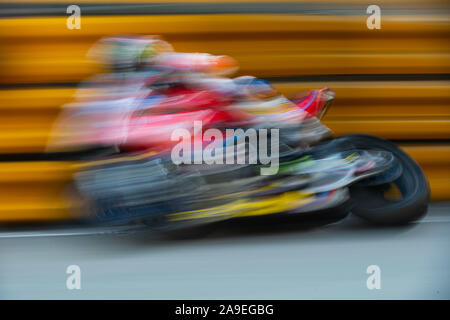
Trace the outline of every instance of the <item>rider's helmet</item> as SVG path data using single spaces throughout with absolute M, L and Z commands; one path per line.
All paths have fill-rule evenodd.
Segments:
M 136 71 L 151 65 L 157 55 L 163 52 L 172 52 L 173 50 L 171 45 L 157 36 L 117 36 L 113 37 L 107 37 L 100 40 L 89 53 L 89 56 L 94 58 L 113 72 L 125 72 Z
M 139 40 L 141 41 L 137 47 L 137 54 L 138 52 L 137 61 L 137 68 L 139 69 L 151 67 L 155 63 L 157 55 L 164 53 L 170 52 L 174 52 L 173 47 L 167 42 L 163 40 L 157 36 L 142 36 Z
M 258 78 L 251 76 L 243 76 L 232 79 L 237 87 L 237 96 L 243 99 L 257 100 L 269 98 L 278 95 L 277 90 L 267 81 L 263 79 Z

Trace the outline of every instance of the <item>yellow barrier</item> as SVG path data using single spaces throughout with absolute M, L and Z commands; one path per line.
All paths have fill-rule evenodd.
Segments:
M 281 92 L 288 96 L 296 92 L 327 86 L 336 91 L 336 99 L 335 103 L 327 114 L 324 122 L 338 135 L 361 132 L 375 134 L 385 138 L 394 139 L 437 139 L 450 138 L 450 98 L 449 81 L 420 81 L 416 82 L 319 82 L 310 83 L 294 82 L 275 83 L 275 87 Z M 52 126 L 58 115 L 60 108 L 63 104 L 71 101 L 76 89 L 70 88 L 46 88 L 44 89 L 24 89 L 4 90 L 0 91 L 0 115 L 3 123 L 0 129 L 0 153 L 43 152 L 45 148 Z
M 367 16 L 329 16 L 286 14 L 214 14 L 210 15 L 178 15 L 83 17 L 81 30 L 66 29 L 66 17 L 0 19 L 0 84 L 78 82 L 100 71 L 99 67 L 85 57 L 94 42 L 105 35 L 120 34 L 161 34 L 172 43 L 177 51 L 227 54 L 236 58 L 241 65 L 240 74 L 251 74 L 264 77 L 343 74 L 450 74 L 450 20 L 448 15 L 383 15 L 381 30 L 368 30 L 366 24 Z M 336 102 L 323 121 L 338 135 L 357 132 L 370 133 L 389 139 L 450 139 L 450 81 L 433 81 L 343 82 L 284 82 L 274 84 L 284 94 L 327 86 L 335 90 L 337 94 Z M 75 164 L 66 162 L 2 162 L 0 166 L 0 223 L 68 219 L 78 203 L 67 198 L 68 187 Z M 61 105 L 71 101 L 75 89 L 50 87 L 41 89 L 12 89 L 0 91 L 0 153 L 42 152 L 45 148 L 52 124 L 58 115 Z M 429 178 L 433 200 L 450 200 L 450 144 L 424 143 L 416 145 L 407 144 L 403 147 L 420 163 Z M 421 7 L 421 1 L 398 0 L 394 3 L 405 3 Z M 447 7 L 446 1 L 432 0 L 433 7 Z M 364 3 L 360 0 L 349 0 L 348 3 Z M 319 0 L 323 2 L 338 2 L 335 0 Z M 393 2 L 382 0 L 387 6 Z M 432 5 L 427 2 L 426 9 Z
M 5 162 L 0 164 L 0 223 L 28 221 L 47 221 L 73 218 L 74 209 L 80 204 L 70 198 L 68 186 L 76 167 L 76 163 L 68 162 L 27 162 L 11 163 Z M 433 200 L 446 200 L 450 198 L 450 144 L 433 145 L 405 145 L 404 150 L 414 157 L 423 168 L 429 180 L 431 188 L 431 196 Z
M 96 65 L 86 59 L 86 52 L 93 43 L 104 35 L 119 34 L 160 34 L 166 37 L 178 51 L 198 51 L 233 55 L 241 65 L 241 74 L 249 73 L 258 76 L 289 76 L 323 74 L 341 74 L 450 73 L 449 18 L 445 15 L 383 16 L 383 27 L 379 30 L 368 30 L 366 24 L 366 16 L 330 16 L 275 14 L 216 14 L 212 15 L 175 15 L 83 17 L 83 27 L 79 30 L 66 29 L 66 17 L 0 19 L 0 41 L 4 59 L 0 59 L 1 83 L 34 82 L 56 82 L 79 81 L 99 71 Z
M 343 82 L 329 81 L 319 82 L 272 82 L 276 89 L 288 97 L 295 93 L 308 91 L 327 86 L 336 92 L 336 99 L 328 115 L 339 116 L 391 116 L 450 116 L 450 110 L 448 106 L 450 102 L 450 81 L 369 81 L 359 82 L 347 81 Z M 45 88 L 19 89 L 0 90 L 0 112 L 4 117 L 15 111 L 22 116 L 26 113 L 45 115 L 49 113 L 52 117 L 59 112 L 59 108 L 64 104 L 72 101 L 77 88 L 66 88 L 49 87 Z
M 66 219 L 70 218 L 71 208 L 77 206 L 65 196 L 68 194 L 67 186 L 71 179 L 72 175 L 72 169 L 73 164 L 68 162 L 21 162 L 13 163 L 0 163 L 0 222 L 16 221 L 53 220 Z
M 431 190 L 431 200 L 446 200 L 450 199 L 450 144 L 441 144 L 433 143 L 425 145 L 413 145 L 405 146 L 402 148 L 417 161 L 424 171 L 427 176 Z

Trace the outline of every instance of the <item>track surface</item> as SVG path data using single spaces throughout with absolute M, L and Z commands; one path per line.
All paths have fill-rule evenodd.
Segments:
M 251 231 L 237 228 L 218 229 L 212 234 L 196 240 L 169 241 L 140 232 L 133 233 L 109 229 L 97 230 L 86 228 L 52 228 L 45 230 L 1 230 L 0 235 L 0 299 L 242 299 L 313 299 L 317 298 L 360 299 L 450 299 L 450 204 L 433 204 L 427 216 L 419 222 L 407 227 L 397 228 L 370 228 L 355 217 L 349 217 L 339 223 L 312 229 L 299 229 L 294 227 L 272 230 L 268 227 Z M 67 290 L 66 285 L 66 267 L 74 264 L 81 267 L 81 290 Z M 381 268 L 381 290 L 368 290 L 366 267 L 376 264 Z

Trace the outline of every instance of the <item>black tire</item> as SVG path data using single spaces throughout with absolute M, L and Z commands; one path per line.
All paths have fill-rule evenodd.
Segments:
M 401 165 L 403 170 L 401 175 L 396 179 L 390 183 L 373 186 L 367 185 L 355 185 L 350 188 L 351 195 L 353 202 L 352 213 L 372 223 L 386 225 L 392 225 L 405 224 L 418 219 L 425 215 L 427 211 L 430 198 L 430 191 L 428 182 L 426 177 L 419 165 L 407 154 L 393 143 L 373 136 L 356 134 L 354 135 L 349 135 L 339 138 L 342 142 L 347 143 L 357 148 L 384 150 L 389 151 L 394 154 Z M 401 192 L 401 199 L 392 200 L 384 198 L 385 191 L 394 186 Z

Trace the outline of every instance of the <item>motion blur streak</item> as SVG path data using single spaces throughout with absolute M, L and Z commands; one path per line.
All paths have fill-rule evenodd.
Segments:
M 176 51 L 233 55 L 240 65 L 240 73 L 270 77 L 276 88 L 285 95 L 326 85 L 336 91 L 337 100 L 323 122 L 339 135 L 355 132 L 365 132 L 386 138 L 403 140 L 402 144 L 424 168 L 429 178 L 434 200 L 450 199 L 450 180 L 448 148 L 450 135 L 449 92 L 449 9 L 447 1 L 381 1 L 381 30 L 367 30 L 366 2 L 354 0 L 350 1 L 319 1 L 315 4 L 290 1 L 281 5 L 272 1 L 247 1 L 252 5 L 244 6 L 228 0 L 221 7 L 209 1 L 197 1 L 204 5 L 195 7 L 188 1 L 158 1 L 154 3 L 180 2 L 176 10 L 191 14 L 170 14 L 168 7 L 154 6 L 141 11 L 141 15 L 125 16 L 130 4 L 122 3 L 120 16 L 115 15 L 112 4 L 120 5 L 120 1 L 94 1 L 103 5 L 94 10 L 88 6 L 90 1 L 82 1 L 82 27 L 79 31 L 66 29 L 65 1 L 46 1 L 46 6 L 34 1 L 22 6 L 8 4 L 0 21 L 0 80 L 2 87 L 0 98 L 0 151 L 5 162 L 1 164 L 3 172 L 22 172 L 20 179 L 2 179 L 1 190 L 9 190 L 0 208 L 2 220 L 46 219 L 68 217 L 66 209 L 73 205 L 63 200 L 64 185 L 70 178 L 70 164 L 60 163 L 65 172 L 60 179 L 47 179 L 43 173 L 46 162 L 10 162 L 28 160 L 55 160 L 43 154 L 52 126 L 62 105 L 72 101 L 76 83 L 102 70 L 85 56 L 94 42 L 107 34 L 159 34 L 172 43 Z M 416 150 L 423 154 L 431 154 L 426 163 Z M 140 4 L 151 5 L 150 1 L 133 1 Z M 55 162 L 50 162 L 47 167 L 60 166 Z M 36 181 L 35 173 L 44 178 Z M 158 10 L 164 14 L 153 15 Z
M 0 299 L 450 299 L 450 291 L 450 55 L 450 9 L 449 0 L 376 0 L 381 10 L 380 29 L 369 29 L 367 7 L 373 2 L 364 0 L 245 0 L 131 0 L 25 0 L 0 2 Z M 170 156 L 169 129 L 184 127 L 194 142 L 198 142 L 191 122 L 201 119 L 206 129 L 279 129 L 279 163 L 277 175 L 260 176 L 261 163 L 237 165 L 175 165 Z M 75 4 L 81 8 L 81 29 L 67 29 L 67 6 Z M 66 269 L 72 264 L 81 270 L 81 290 L 68 290 Z M 370 264 L 381 268 L 381 290 L 369 290 L 366 284 Z M 218 140 L 222 150 L 243 135 Z M 386 140 L 354 133 L 375 135 Z

